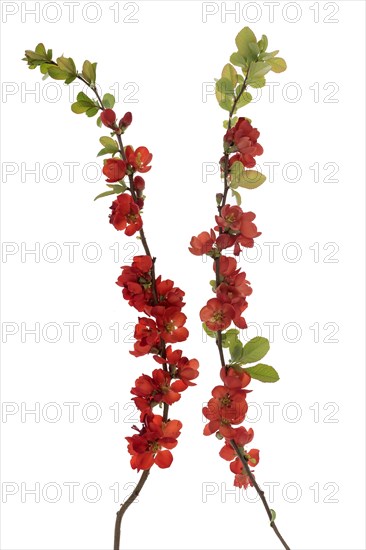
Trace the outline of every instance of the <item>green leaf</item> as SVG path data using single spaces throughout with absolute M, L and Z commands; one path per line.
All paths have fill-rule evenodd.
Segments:
M 260 52 L 260 51 L 259 47 L 257 43 L 255 43 L 253 42 L 248 44 L 249 48 L 249 49 L 254 57 L 255 60 L 258 56 Z
M 99 107 L 95 106 L 90 108 L 86 111 L 86 115 L 89 117 L 92 117 L 96 115 L 98 113 L 99 109 Z
M 243 349 L 242 343 L 238 340 L 237 340 L 232 342 L 232 343 L 229 347 L 230 354 L 231 356 L 231 361 L 234 363 L 239 363 L 242 355 Z
M 254 189 L 258 187 L 263 184 L 266 179 L 264 175 L 254 170 L 245 170 L 244 166 L 239 160 L 233 163 L 230 169 L 230 180 L 231 178 L 230 188 L 236 190 L 239 186 L 247 189 Z
M 246 70 L 247 68 L 247 63 L 243 56 L 238 52 L 235 52 L 231 55 L 230 60 L 230 61 L 233 65 L 238 66 Z
M 271 509 L 270 510 L 271 514 L 271 518 L 270 523 L 274 522 L 276 518 L 276 514 L 275 510 Z
M 216 338 L 217 334 L 218 333 L 207 328 L 206 324 L 204 323 L 202 323 L 202 325 L 203 329 L 208 336 L 212 338 Z
M 106 191 L 98 195 L 94 198 L 94 202 L 95 201 L 100 198 L 115 194 L 115 191 L 111 190 L 107 190 L 109 191 Z
M 67 73 L 71 76 L 72 76 L 76 77 L 77 75 L 76 67 L 74 62 L 72 58 L 67 58 L 62 56 L 58 58 L 57 57 L 56 61 L 59 68 L 63 71 Z
M 252 61 L 257 58 L 250 49 L 249 44 L 257 42 L 256 37 L 252 30 L 248 27 L 244 27 L 238 34 L 235 40 L 238 50 L 239 54 L 243 57 L 248 61 Z
M 244 369 L 252 378 L 265 383 L 273 383 L 279 380 L 279 376 L 276 370 L 271 366 L 264 364 L 260 363 L 254 366 Z
M 234 88 L 237 83 L 237 73 L 234 67 L 229 63 L 224 66 L 224 67 L 222 71 L 222 78 L 230 81 Z
M 245 344 L 243 348 L 243 354 L 242 352 L 241 362 L 244 364 L 252 363 L 261 360 L 267 353 L 270 347 L 268 339 L 263 337 L 257 336 L 259 337 L 255 337 Z
M 268 59 L 267 62 L 270 66 L 272 71 L 276 73 L 280 73 L 286 70 L 287 69 L 287 65 L 284 59 L 279 57 L 273 57 L 275 58 Z
M 248 82 L 250 82 L 250 80 L 265 76 L 271 69 L 271 65 L 267 62 L 263 61 L 257 61 L 259 62 L 251 63 L 250 65 L 248 75 Z
M 102 126 L 102 122 L 100 117 L 98 117 L 96 123 L 99 128 L 103 127 Z
M 48 73 L 50 76 L 52 78 L 56 80 L 65 80 L 67 79 L 69 75 L 67 72 L 63 71 L 58 67 L 51 65 L 48 68 Z
M 221 107 L 226 110 L 231 111 L 234 101 L 234 89 L 231 81 L 226 78 L 220 78 L 216 83 L 216 97 Z
M 96 78 L 96 70 L 95 68 L 96 64 L 92 64 L 90 61 L 86 60 L 83 65 L 82 71 L 82 75 L 85 80 L 92 86 L 96 85 L 95 84 Z
M 69 76 L 65 81 L 65 85 L 66 83 L 67 85 L 73 82 L 77 77 L 75 76 L 71 76 L 73 75 Z
M 36 47 L 34 52 L 41 56 L 45 58 L 47 58 L 47 55 L 44 44 L 43 43 L 39 43 Z
M 116 150 L 114 148 L 104 147 L 106 148 L 102 148 L 97 155 L 97 157 L 99 157 L 108 154 L 112 154 L 114 156 L 116 154 Z
M 262 35 L 262 38 L 258 41 L 258 45 L 259 49 L 261 52 L 265 52 L 268 46 L 268 39 L 266 35 Z
M 90 105 L 83 102 L 81 102 L 77 101 L 71 105 L 71 109 L 74 113 L 79 114 L 85 113 L 90 107 Z
M 250 80 L 248 78 L 247 83 L 247 84 L 251 86 L 253 88 L 261 88 L 265 86 L 266 84 L 266 82 L 265 77 L 256 77 Z
M 241 196 L 239 192 L 232 189 L 231 192 L 232 190 L 232 195 L 235 197 L 237 205 L 240 206 L 242 202 Z
M 102 100 L 105 107 L 112 110 L 115 104 L 115 97 L 111 94 L 107 93 L 103 96 L 103 100 Z
M 88 97 L 85 93 L 81 92 L 80 91 L 77 95 L 77 101 L 88 102 L 90 103 L 88 104 L 94 105 L 94 103 L 92 99 Z
M 115 151 L 116 153 L 119 149 L 119 147 L 117 141 L 116 141 L 110 137 L 106 136 L 102 136 L 99 140 L 101 144 L 105 147 L 107 147 Z
M 229 348 L 235 342 L 239 342 L 238 335 L 239 337 L 239 330 L 237 329 L 230 329 L 225 332 L 222 333 L 222 344 L 224 348 Z
M 252 95 L 248 92 L 246 91 L 242 93 L 239 99 L 236 104 L 236 107 L 235 112 L 240 108 L 246 105 L 252 101 Z
M 279 52 L 279 50 L 276 50 L 272 52 L 263 52 L 260 56 L 261 59 L 265 61 L 276 56 Z

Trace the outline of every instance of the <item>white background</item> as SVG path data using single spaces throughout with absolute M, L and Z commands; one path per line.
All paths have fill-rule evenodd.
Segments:
M 247 338 L 259 333 L 269 338 L 269 323 L 275 326 L 268 362 L 277 368 L 282 379 L 276 385 L 252 383 L 250 416 L 261 458 L 256 474 L 277 514 L 278 526 L 293 549 L 363 550 L 363 446 L 364 426 L 363 295 L 364 145 L 363 136 L 364 104 L 364 2 L 211 2 L 208 7 L 197 1 L 124 3 L 126 2 L 74 2 L 74 22 L 69 22 L 70 6 L 65 2 L 2 2 L 2 117 L 3 341 L 2 397 L 4 406 L 2 420 L 2 548 L 8 550 L 104 550 L 112 547 L 115 512 L 139 476 L 130 469 L 125 440 L 135 419 L 128 393 L 136 377 L 157 366 L 147 357 L 136 360 L 129 353 L 135 311 L 128 307 L 115 283 L 121 267 L 139 249 L 108 223 L 110 200 L 92 201 L 105 185 L 89 163 L 100 163 L 98 138 L 104 134 L 91 119 L 71 113 L 69 94 L 81 90 L 42 82 L 39 71 L 29 71 L 21 58 L 41 40 L 58 55 L 73 56 L 79 68 L 84 59 L 98 62 L 98 80 L 105 94 L 115 82 L 119 87 L 118 115 L 130 109 L 135 119 L 125 139 L 135 146 L 146 145 L 153 152 L 153 169 L 146 175 L 148 197 L 143 219 L 152 252 L 157 256 L 157 270 L 186 291 L 189 339 L 184 345 L 185 354 L 200 359 L 201 373 L 197 387 L 186 392 L 170 414 L 184 425 L 170 470 L 154 469 L 137 503 L 128 510 L 123 524 L 122 547 L 132 549 L 281 549 L 260 503 L 249 503 L 256 493 L 232 492 L 233 475 L 218 454 L 221 444 L 214 438 L 202 437 L 201 407 L 219 381 L 217 352 L 213 341 L 203 343 L 198 312 L 210 296 L 211 264 L 187 253 L 190 237 L 212 227 L 216 192 L 222 190 L 218 174 L 203 178 L 203 163 L 216 163 L 221 155 L 224 112 L 217 106 L 211 84 L 233 52 L 236 33 L 248 22 L 257 35 L 268 34 L 271 50 L 279 48 L 288 63 L 288 72 L 269 76 L 274 95 L 271 101 L 267 87 L 260 98 L 242 111 L 260 131 L 265 154 L 258 160 L 268 179 L 258 191 L 244 191 L 244 210 L 254 210 L 261 235 L 256 249 L 241 263 L 254 288 L 245 317 L 251 326 Z M 78 323 L 72 344 L 67 323 Z M 66 403 L 77 403 L 73 423 Z M 65 243 L 76 243 L 74 262 Z M 39 322 L 40 340 L 28 332 Z M 69 497 L 70 482 L 76 482 L 74 502 Z M 269 163 L 279 163 L 270 182 Z M 39 406 L 39 418 L 24 411 Z M 39 488 L 40 501 L 26 490 Z M 319 163 L 319 182 L 314 175 L 314 163 Z M 73 179 L 67 163 L 76 163 Z M 98 410 L 102 415 L 98 422 L 91 421 Z M 24 253 L 39 246 L 39 254 Z M 121 328 L 117 338 L 110 326 Z M 39 177 L 26 171 L 37 168 Z M 236 16 L 224 10 L 236 8 Z

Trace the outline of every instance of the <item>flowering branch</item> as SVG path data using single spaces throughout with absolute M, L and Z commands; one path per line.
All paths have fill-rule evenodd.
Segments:
M 256 481 L 250 466 L 256 466 L 259 461 L 259 449 L 246 451 L 244 447 L 253 439 L 254 433 L 252 429 L 246 430 L 244 426 L 236 427 L 244 421 L 248 407 L 246 397 L 248 392 L 247 388 L 252 378 L 265 382 L 275 382 L 280 378 L 273 367 L 260 363 L 251 367 L 247 365 L 261 360 L 269 350 L 269 341 L 261 337 L 252 338 L 244 347 L 239 338 L 239 329 L 247 329 L 247 324 L 242 314 L 248 306 L 247 299 L 252 290 L 244 272 L 240 271 L 235 257 L 239 256 L 243 247 L 253 247 L 255 238 L 260 235 L 254 223 L 255 213 L 241 210 L 241 196 L 237 188 L 253 189 L 264 183 L 266 176 L 252 169 L 256 165 L 255 157 L 263 153 L 263 148 L 257 141 L 260 135 L 257 129 L 253 128 L 249 119 L 234 117 L 238 109 L 249 103 L 253 97 L 246 91 L 249 85 L 256 88 L 265 86 L 265 74 L 271 70 L 281 72 L 286 69 L 286 61 L 276 56 L 279 51 L 267 52 L 268 40 L 264 34 L 259 42 L 250 28 L 244 27 L 236 37 L 237 52 L 232 55 L 228 64 L 223 69 L 221 78 L 216 82 L 216 96 L 220 106 L 229 112 L 229 118 L 225 121 L 224 152 L 220 164 L 224 186 L 223 193 L 216 193 L 217 211 L 215 227 L 192 238 L 190 250 L 194 255 L 208 255 L 214 262 L 215 279 L 210 283 L 215 294 L 200 311 L 203 328 L 209 336 L 215 338 L 221 363 L 220 375 L 223 385 L 215 386 L 212 392 L 212 397 L 202 412 L 209 422 L 204 429 L 204 435 L 215 434 L 219 440 L 225 439 L 225 444 L 219 455 L 230 462 L 230 469 L 235 474 L 234 485 L 240 487 L 254 486 L 266 510 L 271 526 L 284 547 L 290 549 L 275 525 L 275 511 L 270 509 L 264 494 Z M 234 207 L 226 203 L 229 189 L 237 203 Z M 223 348 L 229 348 L 230 359 L 227 364 Z M 224 251 L 232 248 L 234 257 L 223 255 Z M 233 323 L 239 328 L 224 332 Z M 234 66 L 240 67 L 243 74 L 238 74 Z
M 72 58 L 60 57 L 53 61 L 52 50 L 46 50 L 43 44 L 38 44 L 34 51 L 25 51 L 25 59 L 30 69 L 40 68 L 42 74 L 69 84 L 76 79 L 80 80 L 96 95 L 94 100 L 81 91 L 77 96 L 77 101 L 70 107 L 74 113 L 92 117 L 98 114 L 97 125 L 109 128 L 110 136 L 101 136 L 100 141 L 103 147 L 97 156 L 112 155 L 104 161 L 103 173 L 106 177 L 108 189 L 95 198 L 117 195 L 111 206 L 110 222 L 116 230 L 123 231 L 129 237 L 138 234 L 146 255 L 135 256 L 131 266 L 122 266 L 122 272 L 116 283 L 122 288 L 122 296 L 139 312 L 146 315 L 138 318 L 134 334 L 136 341 L 131 354 L 136 357 L 152 354 L 159 367 L 153 370 L 152 376 L 141 374 L 131 391 L 136 406 L 140 411 L 141 428 L 132 426 L 138 433 L 127 438 L 131 467 L 142 472 L 140 479 L 132 493 L 116 514 L 114 541 L 114 550 L 120 549 L 121 521 L 126 510 L 136 499 L 143 487 L 154 464 L 161 468 L 169 468 L 173 460 L 172 449 L 176 447 L 182 424 L 180 420 L 169 420 L 169 407 L 179 400 L 183 391 L 196 384 L 192 381 L 198 376 L 199 362 L 195 359 L 188 360 L 180 349 L 173 350 L 171 345 L 185 341 L 189 333 L 185 327 L 186 317 L 182 312 L 184 292 L 169 279 L 165 280 L 155 272 L 156 258 L 152 256 L 143 227 L 142 212 L 145 199 L 145 180 L 138 174 L 150 172 L 152 155 L 146 147 L 135 148 L 123 145 L 122 136 L 132 122 L 132 114 L 128 111 L 117 123 L 117 116 L 113 109 L 116 100 L 110 93 L 100 97 L 96 84 L 96 64 L 86 60 L 80 73 L 77 69 Z M 163 415 L 154 414 L 153 409 L 157 406 L 163 409 Z M 124 181 L 127 175 L 128 184 Z

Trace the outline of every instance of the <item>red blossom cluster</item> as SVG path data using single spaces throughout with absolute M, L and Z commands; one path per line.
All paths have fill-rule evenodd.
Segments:
M 192 381 L 197 378 L 199 364 L 196 359 L 189 360 L 180 349 L 173 350 L 171 344 L 185 341 L 189 333 L 185 326 L 187 316 L 182 313 L 184 293 L 180 288 L 174 286 L 174 281 L 155 275 L 155 259 L 151 256 L 142 228 L 143 224 L 141 215 L 144 199 L 145 180 L 135 172 L 147 173 L 151 168 L 152 155 L 146 147 L 138 147 L 135 151 L 130 145 L 120 150 L 121 158 L 112 157 L 105 161 L 103 171 L 108 183 L 124 184 L 124 188 L 130 192 L 119 193 L 111 207 L 110 222 L 117 230 L 123 230 L 128 237 L 139 231 L 146 254 L 134 256 L 132 265 L 121 266 L 122 271 L 116 283 L 121 287 L 123 298 L 143 316 L 139 317 L 134 330 L 135 344 L 131 354 L 137 357 L 151 353 L 160 367 L 153 370 L 152 375 L 143 374 L 137 378 L 131 391 L 135 403 L 140 412 L 141 428 L 133 427 L 139 433 L 127 438 L 132 468 L 138 470 L 149 470 L 154 463 L 161 468 L 168 468 L 174 460 L 170 450 L 176 446 L 182 423 L 168 418 L 168 407 L 180 399 L 182 391 L 196 384 Z M 127 112 L 117 125 L 117 116 L 112 109 L 105 109 L 101 115 L 101 120 L 104 125 L 113 130 L 113 134 L 120 136 L 132 122 L 132 114 Z M 163 409 L 163 415 L 154 414 L 153 409 L 157 406 Z M 129 181 L 129 188 L 123 180 L 127 174 Z
M 246 322 L 242 315 L 248 306 L 247 297 L 253 292 L 245 273 L 239 269 L 235 256 L 239 255 L 243 247 L 254 247 L 254 239 L 260 235 L 254 222 L 255 216 L 254 212 L 244 212 L 240 206 L 226 204 L 226 198 L 231 182 L 230 169 L 234 162 L 240 162 L 244 168 L 253 168 L 256 162 L 254 157 L 263 153 L 263 149 L 257 141 L 260 133 L 244 118 L 239 118 L 235 125 L 227 131 L 224 137 L 224 156 L 221 160 L 222 175 L 225 182 L 225 193 L 218 195 L 218 213 L 215 217 L 216 225 L 208 231 L 203 232 L 192 238 L 189 249 L 193 255 L 209 255 L 214 261 L 215 280 L 212 284 L 215 297 L 210 299 L 200 312 L 200 317 L 207 330 L 214 331 L 219 345 L 218 335 L 233 323 L 240 329 L 248 328 Z M 214 387 L 212 397 L 202 411 L 208 422 L 203 430 L 205 435 L 215 434 L 220 439 L 225 439 L 225 445 L 219 454 L 223 459 L 231 461 L 230 468 L 235 475 L 234 485 L 246 488 L 251 482 L 243 467 L 242 462 L 230 442 L 235 442 L 249 465 L 254 466 L 259 462 L 259 452 L 256 448 L 246 452 L 244 448 L 252 439 L 254 434 L 252 429 L 247 430 L 240 424 L 244 421 L 248 407 L 246 397 L 250 390 L 246 389 L 251 379 L 240 365 L 231 366 L 222 364 L 221 373 L 222 385 Z M 227 249 L 232 249 L 233 256 L 229 256 Z

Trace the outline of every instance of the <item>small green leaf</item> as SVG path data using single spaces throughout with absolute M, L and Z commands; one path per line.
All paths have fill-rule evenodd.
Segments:
M 256 57 L 251 50 L 249 46 L 250 43 L 257 43 L 256 37 L 252 30 L 248 27 L 244 27 L 238 34 L 235 40 L 238 50 L 239 54 L 247 60 L 250 61 L 255 59 Z
M 246 70 L 247 68 L 247 63 L 243 56 L 238 52 L 235 52 L 231 55 L 230 60 L 230 61 L 233 65 L 238 66 Z
M 50 76 L 52 78 L 56 80 L 65 80 L 67 79 L 69 75 L 67 72 L 63 71 L 58 67 L 51 65 L 48 68 L 48 73 Z
M 267 62 L 271 66 L 271 70 L 276 73 L 280 73 L 285 71 L 287 69 L 287 65 L 284 59 L 279 57 L 273 57 L 275 58 L 268 59 Z
M 79 92 L 77 95 L 77 101 L 89 102 L 89 104 L 94 105 L 93 100 L 87 96 L 84 92 Z
M 261 88 L 265 86 L 266 84 L 266 82 L 265 77 L 256 77 L 251 79 L 249 79 L 247 81 L 248 86 L 249 85 L 253 88 Z
M 118 150 L 118 144 L 115 140 L 110 137 L 106 136 L 102 136 L 99 140 L 101 144 L 105 147 L 108 147 L 115 148 L 115 150 Z
M 271 514 L 271 518 L 270 523 L 274 522 L 276 518 L 276 514 L 275 510 L 271 509 L 270 510 Z
M 86 111 L 86 115 L 89 117 L 93 117 L 94 116 L 98 113 L 99 109 L 99 107 L 95 106 L 90 108 Z
M 276 56 L 279 52 L 279 50 L 276 50 L 272 52 L 264 52 L 260 55 L 260 59 L 264 61 L 265 61 Z
M 235 342 L 239 342 L 238 335 L 239 337 L 239 330 L 237 329 L 230 329 L 225 332 L 222 333 L 222 344 L 224 348 L 229 348 Z
M 71 110 L 76 114 L 81 114 L 85 112 L 90 107 L 86 106 L 86 107 L 81 104 L 82 103 L 76 102 L 71 105 Z
M 96 85 L 95 84 L 96 78 L 96 74 L 95 65 L 97 64 L 92 64 L 90 61 L 86 60 L 83 65 L 82 71 L 82 75 L 85 80 L 92 86 Z
M 243 349 L 242 343 L 238 340 L 235 340 L 229 347 L 229 349 L 231 357 L 231 361 L 234 363 L 238 363 L 240 360 L 242 355 Z
M 35 53 L 36 53 L 44 58 L 48 57 L 47 56 L 47 55 L 44 44 L 43 43 L 39 43 L 36 47 L 35 49 Z
M 63 71 L 67 73 L 71 76 L 77 76 L 77 73 L 75 64 L 72 58 L 67 58 L 62 56 L 58 58 L 57 57 L 56 61 L 59 68 Z
M 107 93 L 103 96 L 103 101 L 102 99 L 104 106 L 108 109 L 113 109 L 113 108 L 115 104 L 115 97 L 111 94 Z
M 239 161 L 235 161 L 230 169 L 230 180 L 231 178 L 230 188 L 236 190 L 239 186 L 248 189 L 254 189 L 260 186 L 265 182 L 266 178 L 263 174 L 254 170 L 245 170 L 243 164 Z
M 241 196 L 239 192 L 232 189 L 232 194 L 235 198 L 238 206 L 240 206 L 242 202 Z
M 110 191 L 106 191 L 98 195 L 94 198 L 94 201 L 98 200 L 97 199 L 105 197 L 111 195 L 115 194 L 116 193 L 112 190 L 108 190 Z
M 96 123 L 99 128 L 103 127 L 102 126 L 102 122 L 100 117 L 98 117 Z
M 270 347 L 268 339 L 263 337 L 257 336 L 259 337 L 255 337 L 245 344 L 242 354 L 241 361 L 244 364 L 252 363 L 261 360 L 268 352 Z
M 262 35 L 262 38 L 258 41 L 258 45 L 260 52 L 265 52 L 268 46 L 268 39 L 266 35 Z
M 250 50 L 252 55 L 253 55 L 255 59 L 257 58 L 260 52 L 260 51 L 259 47 L 257 43 L 252 42 L 248 44 L 249 50 Z
M 222 71 L 222 78 L 230 81 L 234 88 L 237 82 L 237 73 L 234 67 L 229 63 L 224 66 L 224 67 Z
M 246 91 L 242 93 L 239 99 L 236 104 L 236 107 L 235 112 L 240 108 L 246 105 L 252 101 L 252 95 L 248 92 Z
M 255 366 L 243 369 L 251 376 L 251 378 L 255 379 L 264 383 L 273 383 L 279 380 L 279 376 L 277 372 L 274 368 L 270 366 L 265 364 L 260 363 Z
M 248 81 L 257 79 L 264 76 L 271 70 L 271 67 L 268 60 L 267 62 L 264 61 L 258 61 L 250 64 L 248 75 Z
M 207 328 L 206 324 L 204 323 L 202 323 L 203 330 L 204 330 L 206 334 L 212 338 L 216 338 L 217 334 L 218 333 Z

